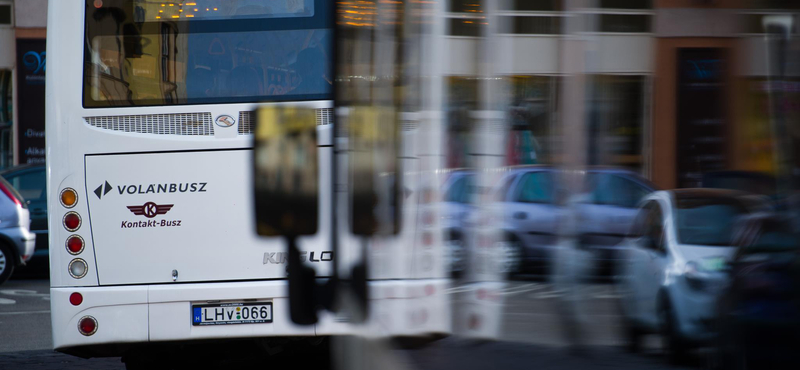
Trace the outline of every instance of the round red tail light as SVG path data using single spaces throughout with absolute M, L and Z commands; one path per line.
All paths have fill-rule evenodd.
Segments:
M 81 334 L 87 336 L 93 335 L 97 331 L 98 325 L 97 321 L 94 317 L 90 316 L 84 316 L 79 320 L 78 325 L 78 329 Z
M 433 238 L 434 240 L 432 233 L 428 232 L 424 232 L 422 236 L 423 245 L 426 246 L 431 246 L 433 243 Z
M 76 231 L 81 225 L 81 219 L 79 215 L 75 212 L 69 212 L 64 216 L 63 221 L 65 228 L 69 231 Z
M 84 241 L 82 237 L 78 235 L 72 235 L 66 240 L 66 245 L 67 251 L 71 254 L 76 255 L 82 252 L 84 248 Z
M 69 300 L 72 305 L 76 306 L 80 305 L 83 301 L 83 298 L 81 294 L 77 292 L 75 292 L 70 295 Z

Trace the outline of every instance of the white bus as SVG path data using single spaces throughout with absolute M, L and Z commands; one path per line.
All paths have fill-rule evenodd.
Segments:
M 128 364 L 141 364 L 153 347 L 167 352 L 171 345 L 221 339 L 253 339 L 269 344 L 270 338 L 311 338 L 352 332 L 345 319 L 324 313 L 313 326 L 294 325 L 289 318 L 285 243 L 280 239 L 259 238 L 254 231 L 252 186 L 252 110 L 258 105 L 290 105 L 316 109 L 320 163 L 329 163 L 333 150 L 333 90 L 332 65 L 334 2 L 323 0 L 270 1 L 172 0 L 61 0 L 49 2 L 46 124 L 50 246 L 52 331 L 55 350 L 85 357 L 124 356 Z M 371 276 L 386 283 L 376 284 L 373 298 L 410 298 L 440 312 L 448 312 L 443 296 L 447 282 L 438 234 L 417 234 L 413 207 L 405 210 L 409 221 L 383 258 L 396 265 L 390 269 L 377 269 Z M 304 259 L 321 279 L 331 276 L 334 255 L 330 247 L 331 203 L 330 168 L 320 165 L 319 233 L 298 240 Z M 398 319 L 392 325 L 400 335 L 448 331 L 449 322 L 426 311 L 413 328 Z M 410 207 L 421 200 L 413 181 L 404 182 L 410 194 L 404 203 Z M 344 247 L 360 245 L 356 238 L 346 236 L 347 225 L 340 222 Z M 421 169 L 408 159 L 407 168 L 420 173 L 437 168 L 435 163 Z M 442 268 L 418 269 L 419 263 Z M 423 227 L 436 229 L 435 218 Z M 409 316 L 390 308 L 389 315 Z

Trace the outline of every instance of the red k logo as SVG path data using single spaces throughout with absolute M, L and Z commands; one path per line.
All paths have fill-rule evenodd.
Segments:
M 148 218 L 153 218 L 158 215 L 162 215 L 167 213 L 174 205 L 170 204 L 159 205 L 152 202 L 148 202 L 141 206 L 126 206 L 130 211 L 136 215 L 142 215 Z

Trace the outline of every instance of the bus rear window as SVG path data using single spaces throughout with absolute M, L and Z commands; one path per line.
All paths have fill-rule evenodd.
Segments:
M 103 107 L 316 100 L 330 99 L 332 94 L 332 35 L 331 2 L 320 0 L 245 1 L 147 2 L 139 0 L 101 1 L 87 0 L 83 107 Z M 204 6 L 217 14 L 199 16 L 205 10 Z
M 220 19 L 265 18 L 310 17 L 314 15 L 314 0 L 197 0 L 193 1 L 175 0 L 137 0 L 133 2 L 137 10 L 134 14 L 135 22 L 167 21 L 175 19 L 211 20 Z M 101 8 L 108 0 L 100 1 Z M 92 4 L 97 8 L 97 1 L 92 0 Z

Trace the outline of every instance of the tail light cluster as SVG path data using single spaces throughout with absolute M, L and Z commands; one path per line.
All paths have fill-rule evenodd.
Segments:
M 433 187 L 424 187 L 421 191 L 418 212 L 420 212 L 419 225 L 419 232 L 418 236 L 420 244 L 423 248 L 420 252 L 420 266 L 422 270 L 428 272 L 433 270 L 435 259 L 433 254 L 434 246 L 438 242 L 437 238 L 439 234 L 436 207 L 438 204 L 438 195 Z
M 66 249 L 68 253 L 74 256 L 80 255 L 85 250 L 85 241 L 79 234 L 73 234 L 68 236 L 65 242 Z M 80 258 L 73 258 L 68 265 L 68 271 L 71 276 L 76 279 L 84 278 L 88 271 L 88 265 L 84 259 Z M 62 222 L 65 229 L 70 232 L 75 232 L 80 229 L 82 223 L 82 219 L 79 213 L 74 211 L 67 211 L 63 217 Z M 67 209 L 72 209 L 77 205 L 79 197 L 77 192 L 73 189 L 68 187 L 63 189 L 60 194 L 59 199 L 62 206 Z
M 68 271 L 71 276 L 76 279 L 82 279 L 88 272 L 88 264 L 84 259 L 77 257 L 85 250 L 85 241 L 79 234 L 71 234 L 66 238 L 65 245 L 67 252 L 71 255 L 76 257 L 71 260 L 68 266 Z M 78 322 L 78 331 L 85 336 L 90 336 L 96 333 L 98 328 L 98 321 L 93 317 L 88 315 L 81 318 Z M 79 230 L 82 224 L 82 219 L 79 213 L 74 211 L 68 211 L 63 217 L 62 222 L 66 230 L 73 233 Z M 63 207 L 67 209 L 73 209 L 77 204 L 79 199 L 78 194 L 74 189 L 67 187 L 62 190 L 59 197 L 60 202 Z M 83 302 L 83 297 L 81 293 L 75 292 L 69 296 L 69 302 L 74 306 L 80 306 Z

